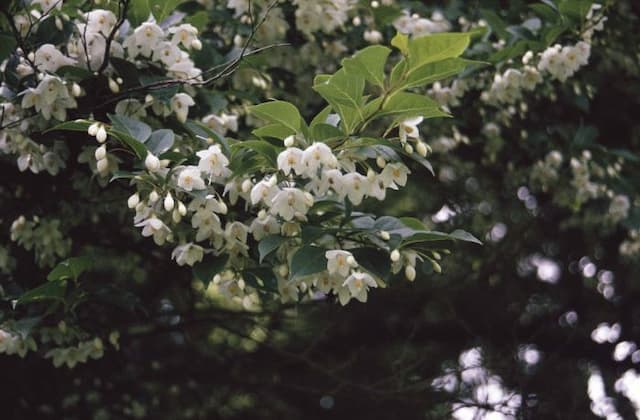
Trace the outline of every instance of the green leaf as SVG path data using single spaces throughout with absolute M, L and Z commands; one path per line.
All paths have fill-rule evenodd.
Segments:
M 287 238 L 279 235 L 269 235 L 261 240 L 258 245 L 259 259 L 259 263 L 261 264 L 265 258 L 273 252 L 283 243 L 287 240 Z
M 63 66 L 59 68 L 56 72 L 56 74 L 65 79 L 73 81 L 80 81 L 88 79 L 94 77 L 93 73 L 84 68 L 80 67 L 72 66 Z
M 142 143 L 146 142 L 149 138 L 152 132 L 151 127 L 145 123 L 136 119 L 116 114 L 107 114 L 112 124 L 112 128 L 122 133 L 124 133 Z
M 384 87 L 385 74 L 384 69 L 387 58 L 391 51 L 389 48 L 379 45 L 375 45 L 366 48 L 356 53 L 353 57 L 344 59 L 342 65 L 347 73 L 350 72 L 362 77 L 369 82 L 380 87 Z
M 109 129 L 108 133 L 119 141 L 119 142 L 128 147 L 134 152 L 139 159 L 144 159 L 147 155 L 148 151 L 144 144 L 140 142 L 126 133 L 121 132 L 114 129 Z
M 400 50 L 403 55 L 407 56 L 409 53 L 409 39 L 407 35 L 399 32 L 392 38 L 391 43 L 391 45 L 395 47 L 399 50 Z
M 388 98 L 384 104 L 380 116 L 393 116 L 399 119 L 403 119 L 421 116 L 425 118 L 442 117 L 448 116 L 448 114 L 440 110 L 438 103 L 426 96 L 418 94 L 405 92 L 397 92 Z
M 242 273 L 244 280 L 250 285 L 260 290 L 276 293 L 278 292 L 277 279 L 271 267 L 257 267 L 244 270 Z
M 458 240 L 470 242 L 482 245 L 482 242 L 475 237 L 475 236 L 468 232 L 460 229 L 458 229 L 449 234 L 450 237 Z
M 387 280 L 390 274 L 391 266 L 389 256 L 386 252 L 376 248 L 370 247 L 366 247 L 362 248 L 352 249 L 350 251 L 360 266 L 363 267 L 378 277 L 384 280 Z
M 48 133 L 48 132 L 57 130 L 64 131 L 72 131 L 87 132 L 89 126 L 94 123 L 94 121 L 86 120 L 79 119 L 79 120 L 68 121 L 54 126 L 44 131 L 43 133 Z
M 157 156 L 158 156 L 167 151 L 174 145 L 175 135 L 173 131 L 169 129 L 160 129 L 153 132 L 150 137 L 146 144 L 146 145 L 150 152 Z
M 325 141 L 331 139 L 340 138 L 344 138 L 344 133 L 339 129 L 329 124 L 320 123 L 315 125 L 311 127 L 311 136 L 314 140 L 321 141 Z
M 279 150 L 273 145 L 263 140 L 247 140 L 240 142 L 236 143 L 231 146 L 232 151 L 239 149 L 244 149 L 253 151 L 265 157 L 268 161 L 273 167 L 277 167 L 277 157 Z
M 49 281 L 54 281 L 68 279 L 77 280 L 82 273 L 93 267 L 93 260 L 88 257 L 73 257 L 61 262 L 48 274 L 47 279 Z
M 43 301 L 50 300 L 64 301 L 64 297 L 66 292 L 66 288 L 67 284 L 66 280 L 56 280 L 54 281 L 50 281 L 26 292 L 17 299 L 17 303 L 18 305 Z
M 408 45 L 409 53 L 408 57 L 410 70 L 433 62 L 460 56 L 465 50 L 470 42 L 470 33 L 439 33 L 416 38 L 411 40 Z
M 294 130 L 279 123 L 274 123 L 255 129 L 251 133 L 258 137 L 269 137 L 278 139 L 283 140 L 290 135 L 295 134 Z
M 221 144 L 226 155 L 230 155 L 231 151 L 228 140 L 216 132 L 212 130 L 204 124 L 193 120 L 188 120 L 184 125 L 187 130 L 194 136 L 199 138 L 200 140 L 209 142 L 208 139 L 217 140 Z
M 352 108 L 357 109 L 363 105 L 364 78 L 357 74 L 348 73 L 342 68 L 327 80 L 323 82 L 315 84 L 313 88 L 331 104 L 336 103 L 348 106 Z
M 229 257 L 226 253 L 225 255 L 217 256 L 206 255 L 202 262 L 196 263 L 193 267 L 192 271 L 196 279 L 202 282 L 205 288 L 206 289 L 214 276 L 222 271 L 225 267 Z
M 471 65 L 481 65 L 486 63 L 455 57 L 423 65 L 408 72 L 406 80 L 402 86 L 405 89 L 422 86 L 450 77 L 459 73 Z
M 147 20 L 147 19 L 151 13 L 157 22 L 161 22 L 173 12 L 178 8 L 176 7 L 187 0 L 133 0 L 131 3 L 129 16 L 136 25 Z
M 593 1 L 589 0 L 563 0 L 558 4 L 558 8 L 561 14 L 565 15 L 578 22 L 582 22 L 585 18 L 593 3 Z
M 501 39 L 509 39 L 509 33 L 506 29 L 507 25 L 497 13 L 492 10 L 488 9 L 480 9 L 480 14 L 485 20 L 489 25 L 492 31 L 496 33 Z
M 326 250 L 318 247 L 305 245 L 294 254 L 291 262 L 290 277 L 290 281 L 292 281 L 302 277 L 324 271 L 327 266 L 327 261 L 325 256 Z
M 250 107 L 249 111 L 261 118 L 267 121 L 280 124 L 296 132 L 300 132 L 302 119 L 297 107 L 290 103 L 285 101 L 272 101 Z
M 15 51 L 16 45 L 16 41 L 13 35 L 5 34 L 0 32 L 0 62 L 4 61 L 7 58 Z

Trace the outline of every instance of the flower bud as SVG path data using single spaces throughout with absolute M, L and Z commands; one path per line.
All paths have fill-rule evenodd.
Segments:
M 294 145 L 295 141 L 295 138 L 292 134 L 284 139 L 284 146 L 287 147 L 291 147 Z
M 424 142 L 419 141 L 416 146 L 416 150 L 419 155 L 423 157 L 426 157 L 427 155 L 427 148 Z
M 98 129 L 96 134 L 96 138 L 99 143 L 103 143 L 106 141 L 107 137 L 107 133 L 105 127 L 102 125 L 100 125 Z
M 283 264 L 278 267 L 278 272 L 282 277 L 286 277 L 288 275 L 289 271 L 287 265 Z
M 159 195 L 154 189 L 149 195 L 148 199 L 151 204 L 154 204 L 159 199 Z
M 105 158 L 106 159 L 101 159 L 97 161 L 97 169 L 99 173 L 103 173 L 107 171 L 109 166 L 108 160 Z
M 384 231 L 380 231 L 379 234 L 380 238 L 386 241 L 390 240 L 390 236 L 389 232 L 382 230 Z
M 405 267 L 405 277 L 410 281 L 414 281 L 416 277 L 416 271 L 414 267 L 410 265 L 409 265 Z
M 371 182 L 373 182 L 375 180 L 376 176 L 375 170 L 374 172 L 373 169 L 369 168 L 367 172 L 367 179 Z
M 391 252 L 390 257 L 391 261 L 396 262 L 400 260 L 400 252 L 396 249 L 395 249 Z
M 104 145 L 102 145 L 96 149 L 94 155 L 96 160 L 101 160 L 106 158 L 106 145 L 102 144 Z
M 129 209 L 133 209 L 137 206 L 140 201 L 140 198 L 138 193 L 135 193 L 128 198 L 127 203 Z
M 202 42 L 200 41 L 201 40 L 195 39 L 191 42 L 191 47 L 196 50 L 201 50 L 202 48 Z
M 110 90 L 115 94 L 119 93 L 120 89 L 120 88 L 116 81 L 111 78 L 109 78 L 108 81 L 108 85 Z
M 383 168 L 386 166 L 386 160 L 381 156 L 377 156 L 376 161 L 377 166 L 382 169 Z
M 71 92 L 74 97 L 78 97 L 81 96 L 82 92 L 82 90 L 80 86 L 76 83 L 74 82 L 72 85 Z
M 148 153 L 144 163 L 145 163 L 145 167 L 151 172 L 156 172 L 160 167 L 160 162 L 158 158 L 154 155 L 152 153 Z
M 406 144 L 404 147 L 405 152 L 408 154 L 412 154 L 414 150 L 412 146 L 410 144 Z
M 178 204 L 178 211 L 181 216 L 185 216 L 187 213 L 187 209 L 183 202 L 179 201 Z
M 182 217 L 178 209 L 177 208 L 173 210 L 172 215 L 172 220 L 175 222 L 173 223 L 178 223 L 180 222 Z
M 170 212 L 174 209 L 175 203 L 175 201 L 171 195 L 171 193 L 167 193 L 167 194 L 164 200 L 164 207 L 165 211 Z
M 241 185 L 241 188 L 243 193 L 247 193 L 252 189 L 253 185 L 253 184 L 250 179 L 245 179 Z
M 100 123 L 96 122 L 95 122 L 88 127 L 87 131 L 89 135 L 94 137 L 96 136 L 101 125 Z

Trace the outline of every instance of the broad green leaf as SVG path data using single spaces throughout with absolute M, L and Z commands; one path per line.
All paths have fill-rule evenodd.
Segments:
M 348 106 L 352 108 L 357 109 L 361 107 L 363 103 L 364 78 L 357 74 L 352 74 L 348 73 L 342 68 L 327 80 L 321 83 L 315 84 L 313 88 L 325 98 L 330 104 L 336 103 Z
M 504 39 L 509 39 L 509 34 L 506 29 L 507 25 L 499 15 L 495 11 L 488 9 L 480 9 L 480 14 L 490 26 L 491 30 L 497 34 L 499 38 Z
M 278 123 L 296 132 L 300 132 L 302 119 L 297 107 L 290 103 L 285 101 L 272 101 L 250 107 L 249 111 L 261 118 L 269 122 Z
M 393 116 L 399 119 L 403 119 L 421 116 L 425 118 L 442 117 L 448 116 L 448 114 L 440 110 L 438 103 L 426 96 L 418 94 L 405 92 L 398 92 L 388 98 L 384 104 L 380 116 Z
M 208 255 L 204 257 L 203 261 L 195 264 L 193 267 L 192 271 L 196 279 L 202 282 L 205 288 L 207 288 L 209 284 L 213 279 L 214 276 L 222 271 L 226 265 L 229 256 L 227 254 L 219 256 L 212 256 Z
M 379 249 L 371 247 L 365 247 L 350 250 L 359 265 L 383 280 L 387 280 L 390 274 L 391 264 L 388 253 Z
M 114 129 L 113 128 L 108 130 L 109 135 L 113 136 L 115 138 L 124 145 L 130 148 L 136 155 L 140 159 L 144 159 L 147 155 L 148 151 L 144 144 L 140 142 L 136 139 L 128 134 Z
M 56 72 L 56 74 L 63 78 L 67 80 L 76 81 L 80 81 L 88 79 L 94 77 L 94 74 L 84 68 L 73 66 L 61 66 Z
M 82 273 L 90 269 L 93 265 L 93 260 L 89 257 L 73 257 L 61 262 L 48 274 L 47 279 L 49 281 L 54 281 L 68 279 L 77 280 Z
M 258 245 L 259 259 L 259 263 L 261 264 L 265 258 L 273 252 L 283 243 L 287 240 L 287 238 L 279 235 L 269 235 L 261 240 Z
M 108 116 L 112 124 L 112 128 L 122 133 L 128 134 L 131 137 L 142 143 L 146 142 L 149 138 L 152 132 L 151 127 L 145 123 L 136 119 L 116 114 L 109 114 Z
M 43 133 L 47 133 L 51 131 L 59 130 L 62 131 L 72 131 L 87 132 L 89 126 L 96 121 L 84 120 L 80 119 L 78 120 L 68 121 L 54 126 L 44 131 Z
M 320 123 L 315 125 L 311 128 L 311 136 L 314 140 L 319 141 L 325 141 L 329 139 L 342 138 L 344 137 L 344 133 L 339 129 L 329 124 Z
M 327 261 L 325 256 L 326 250 L 318 247 L 305 245 L 296 252 L 293 256 L 291 263 L 290 281 L 309 275 L 324 271 L 327 266 Z
M 407 56 L 409 53 L 409 39 L 407 35 L 399 32 L 392 38 L 391 43 L 391 45 L 395 47 L 399 50 L 400 50 L 403 55 Z
M 576 21 L 581 22 L 584 20 L 594 1 L 588 0 L 561 0 L 558 5 L 558 8 L 561 14 L 565 15 Z
M 178 8 L 176 7 L 187 0 L 132 0 L 130 7 L 130 17 L 136 25 L 146 21 L 151 13 L 157 22 L 161 22 L 172 13 Z
M 416 38 L 411 40 L 408 45 L 409 53 L 408 57 L 410 69 L 417 68 L 426 64 L 446 59 L 460 56 L 465 50 L 469 44 L 470 40 L 470 33 L 439 33 Z
M 380 87 L 384 87 L 385 74 L 384 69 L 387 58 L 391 51 L 389 48 L 379 45 L 375 45 L 366 48 L 356 53 L 353 57 L 344 59 L 342 65 L 347 73 L 352 73 L 364 77 L 365 80 Z
M 169 150 L 174 145 L 175 135 L 173 131 L 169 129 L 160 129 L 153 132 L 150 137 L 146 144 L 146 145 L 150 152 L 157 156 L 158 156 Z
M 2 33 L 0 33 L 0 62 L 4 61 L 7 58 L 15 51 L 16 43 L 15 37 L 13 35 Z
M 258 137 L 267 137 L 276 138 L 282 140 L 291 135 L 296 133 L 294 130 L 279 123 L 274 123 L 255 129 L 251 133 Z
M 253 151 L 265 157 L 273 167 L 277 167 L 277 158 L 279 151 L 275 146 L 263 140 L 248 140 L 233 144 L 231 147 L 232 151 L 239 149 L 245 149 Z
M 65 296 L 67 283 L 66 280 L 56 280 L 54 281 L 50 281 L 33 289 L 31 289 L 26 292 L 17 299 L 17 305 L 50 300 L 63 301 Z
M 312 128 L 317 124 L 324 123 L 322 124 L 326 123 L 328 115 L 330 114 L 332 109 L 330 105 L 328 105 L 314 117 L 310 124 L 311 129 Z M 314 84 L 318 83 L 318 82 L 314 80 Z
M 453 231 L 453 232 L 449 234 L 450 237 L 458 240 L 470 242 L 482 245 L 482 242 L 475 237 L 475 236 L 468 232 L 463 230 L 458 229 Z
M 450 77 L 459 73 L 464 70 L 467 66 L 475 64 L 484 64 L 484 63 L 477 61 L 455 57 L 423 65 L 408 72 L 406 80 L 401 86 L 405 89 L 422 86 Z

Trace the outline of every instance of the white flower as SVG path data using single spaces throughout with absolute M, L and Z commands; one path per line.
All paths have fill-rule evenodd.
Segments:
M 344 278 L 348 276 L 351 269 L 352 268 L 357 266 L 357 263 L 351 252 L 342 250 L 331 250 L 324 253 L 327 260 L 327 269 L 329 274 L 338 274 Z
M 156 156 L 149 152 L 148 153 L 145 159 L 145 166 L 149 172 L 155 172 L 159 170 L 161 165 L 160 164 L 160 160 Z
M 170 42 L 166 41 L 160 43 L 153 51 L 153 60 L 160 61 L 167 66 L 171 66 L 179 61 L 181 57 L 181 50 L 174 44 Z
M 34 63 L 38 69 L 43 72 L 56 72 L 60 67 L 72 65 L 76 63 L 76 61 L 63 55 L 58 48 L 51 44 L 44 44 L 38 48 L 35 53 Z
M 182 24 L 176 27 L 171 27 L 168 32 L 173 34 L 171 42 L 175 45 L 181 44 L 187 49 L 191 48 L 195 41 L 197 41 L 197 36 L 198 32 L 197 28 L 190 24 Z
M 293 170 L 298 175 L 302 175 L 305 171 L 305 167 L 302 161 L 303 152 L 300 148 L 291 147 L 286 149 L 279 154 L 277 159 L 278 169 L 282 171 L 286 176 Z
M 364 176 L 356 172 L 352 172 L 342 176 L 341 181 L 341 191 L 338 193 L 343 197 L 348 197 L 352 204 L 359 205 L 370 188 L 368 179 Z
M 171 109 L 175 112 L 177 117 L 179 121 L 184 123 L 188 117 L 189 107 L 195 104 L 194 100 L 190 96 L 185 93 L 177 93 L 171 100 Z
M 394 188 L 397 186 L 405 186 L 407 181 L 407 175 L 411 173 L 408 168 L 402 163 L 398 162 L 386 165 L 379 177 L 383 180 L 384 187 L 390 188 L 388 187 Z
M 202 247 L 198 245 L 191 243 L 180 245 L 173 250 L 171 255 L 172 259 L 175 259 L 178 265 L 182 266 L 186 264 L 192 266 L 197 262 L 202 261 L 204 253 Z
M 135 32 L 125 39 L 123 45 L 128 51 L 130 56 L 134 57 L 140 54 L 147 57 L 151 56 L 152 52 L 156 49 L 158 44 L 164 36 L 162 28 L 153 22 L 144 22 L 133 31 Z
M 142 236 L 146 237 L 153 236 L 154 241 L 157 245 L 161 245 L 165 242 L 168 235 L 171 231 L 161 220 L 155 217 L 151 217 L 135 225 L 137 227 L 143 227 Z
M 338 163 L 337 160 L 330 147 L 323 143 L 314 143 L 305 150 L 302 155 L 302 162 L 307 170 L 307 174 L 311 177 L 315 177 L 317 171 L 321 165 L 326 168 L 336 168 Z
M 217 234 L 220 238 L 223 233 L 219 217 L 211 211 L 204 208 L 199 208 L 194 214 L 191 219 L 192 228 L 197 229 L 196 237 L 196 241 L 199 242 L 206 239 L 211 239 Z
M 370 274 L 363 272 L 353 272 L 345 281 L 342 286 L 347 286 L 351 296 L 355 298 L 361 302 L 366 302 L 368 289 L 370 287 L 377 288 L 377 283 Z
M 93 32 L 97 32 L 101 33 L 105 36 L 109 35 L 112 29 L 117 23 L 117 19 L 114 13 L 108 10 L 99 9 L 95 9 L 85 14 L 85 18 L 87 21 L 88 31 Z
M 419 136 L 419 131 L 417 126 L 423 121 L 423 117 L 416 117 L 412 118 L 402 121 L 399 125 L 399 131 L 400 141 L 404 144 L 407 140 L 407 138 L 413 138 L 417 139 Z
M 276 194 L 272 200 L 271 212 L 276 215 L 278 215 L 287 221 L 291 221 L 294 217 L 302 217 L 306 214 L 308 210 L 313 204 L 313 197 L 309 194 L 297 188 L 284 188 Z
M 188 166 L 180 172 L 177 183 L 179 187 L 187 191 L 198 190 L 204 189 L 205 185 L 204 181 L 201 177 L 201 173 L 198 167 L 192 166 Z
M 262 201 L 263 202 L 268 205 L 271 204 L 274 197 L 279 190 L 275 183 L 275 177 L 270 179 L 264 179 L 257 183 L 251 190 L 250 196 L 251 198 L 251 203 L 255 205 Z
M 228 166 L 229 162 L 228 158 L 223 154 L 219 145 L 211 145 L 208 149 L 197 152 L 196 154 L 200 159 L 198 167 L 201 171 L 214 176 L 222 176 L 226 167 Z

